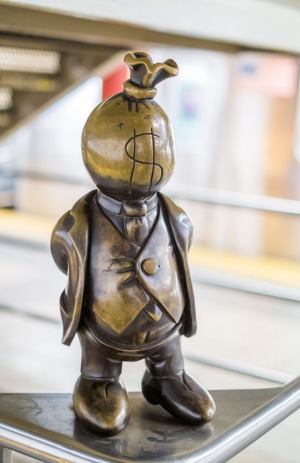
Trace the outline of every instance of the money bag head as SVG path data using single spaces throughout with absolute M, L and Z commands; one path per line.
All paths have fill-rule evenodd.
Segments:
M 124 60 L 130 68 L 131 76 L 124 84 L 124 91 L 104 101 L 93 110 L 87 120 L 82 133 L 82 151 L 84 163 L 95 184 L 106 194 L 117 199 L 126 200 L 148 197 L 160 190 L 169 180 L 173 172 L 174 166 L 175 148 L 172 130 L 169 119 L 163 110 L 153 99 L 156 94 L 156 84 L 167 78 L 178 74 L 178 65 L 172 60 L 168 60 L 163 63 L 153 63 L 149 55 L 145 53 L 127 53 Z

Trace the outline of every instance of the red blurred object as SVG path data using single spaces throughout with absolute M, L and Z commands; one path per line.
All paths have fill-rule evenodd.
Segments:
M 125 63 L 121 65 L 110 74 L 103 79 L 103 83 L 102 98 L 104 100 L 115 94 L 123 91 L 123 85 L 124 81 L 128 79 L 129 75 L 128 68 Z

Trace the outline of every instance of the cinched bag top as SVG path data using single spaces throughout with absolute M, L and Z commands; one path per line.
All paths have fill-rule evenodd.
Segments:
M 157 91 L 155 87 L 156 84 L 170 77 L 177 76 L 179 71 L 177 63 L 173 60 L 169 59 L 162 63 L 158 63 L 154 64 L 150 56 L 144 52 L 138 52 L 134 53 L 130 52 L 125 55 L 124 60 L 130 69 L 130 79 L 124 82 L 124 93 L 129 97 L 137 100 L 152 99 L 156 96 Z

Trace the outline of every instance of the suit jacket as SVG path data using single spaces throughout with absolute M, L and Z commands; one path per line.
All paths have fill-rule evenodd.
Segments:
M 61 271 L 68 275 L 67 285 L 60 298 L 60 306 L 63 325 L 63 344 L 70 345 L 77 331 L 80 321 L 83 304 L 89 239 L 89 213 L 91 201 L 96 193 L 95 189 L 77 201 L 71 210 L 63 215 L 54 228 L 51 239 L 51 250 L 54 260 Z M 196 321 L 194 296 L 187 259 L 188 250 L 191 244 L 192 232 L 192 225 L 187 215 L 165 195 L 158 193 L 159 200 L 174 243 L 179 265 L 181 282 L 185 300 L 185 305 L 181 333 L 188 337 L 193 335 L 196 331 Z

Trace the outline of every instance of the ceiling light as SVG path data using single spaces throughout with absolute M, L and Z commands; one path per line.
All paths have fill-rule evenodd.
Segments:
M 7 110 L 11 108 L 13 104 L 12 99 L 12 90 L 9 88 L 2 87 L 1 89 L 0 87 L 0 111 L 4 111 Z
M 6 71 L 15 71 L 32 73 L 55 74 L 60 70 L 60 54 L 56 52 L 50 51 L 39 50 L 8 47 L 0 47 L 0 69 Z

